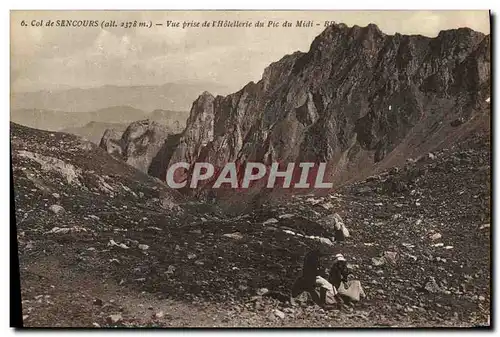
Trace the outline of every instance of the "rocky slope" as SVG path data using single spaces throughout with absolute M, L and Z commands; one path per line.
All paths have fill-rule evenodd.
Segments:
M 360 179 L 381 170 L 403 163 L 406 158 L 442 148 L 450 139 L 459 140 L 472 117 L 489 112 L 490 80 L 490 37 L 466 28 L 443 31 L 435 39 L 422 36 L 386 35 L 373 24 L 363 27 L 336 24 L 329 27 L 313 41 L 307 53 L 298 52 L 286 56 L 265 69 L 261 80 L 257 83 L 251 82 L 239 91 L 224 97 L 205 92 L 193 103 L 187 125 L 176 148 L 171 156 L 170 165 L 179 161 L 209 161 L 218 168 L 230 161 L 244 162 L 255 161 L 265 163 L 307 161 L 330 163 L 328 173 L 336 185 L 354 179 Z
M 404 164 L 322 196 L 308 195 L 274 199 L 237 217 L 221 211 L 217 206 L 187 200 L 157 180 L 114 158 L 93 144 L 67 134 L 46 132 L 11 124 L 12 161 L 14 180 L 16 228 L 19 252 L 24 326 L 323 326 L 489 326 L 491 261 L 490 230 L 490 161 L 489 118 L 475 121 L 477 130 L 448 148 L 413 159 Z M 300 272 L 304 252 L 317 247 L 345 255 L 354 278 L 361 280 L 367 296 L 362 302 L 336 310 L 325 311 L 303 298 L 296 305 L 261 296 L 266 290 L 287 292 Z M 334 212 L 339 214 L 351 232 L 351 238 L 343 242 L 332 242 L 328 224 Z

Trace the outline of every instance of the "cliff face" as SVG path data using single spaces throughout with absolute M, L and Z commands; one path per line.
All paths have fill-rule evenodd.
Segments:
M 123 133 L 110 129 L 106 130 L 102 138 L 99 146 L 116 157 L 123 160 L 128 164 L 138 169 L 155 177 L 164 179 L 169 159 L 169 149 L 173 146 L 171 141 L 178 141 L 178 136 L 170 133 L 167 127 L 151 120 L 142 120 L 131 123 Z
M 308 53 L 296 52 L 267 67 L 258 83 L 251 82 L 239 91 L 224 97 L 214 97 L 205 91 L 193 104 L 187 124 L 169 165 L 179 161 L 193 162 L 208 160 L 217 167 L 229 161 L 288 162 L 303 161 L 330 162 L 330 174 L 336 183 L 352 177 L 355 170 L 360 175 L 372 173 L 374 169 L 397 164 L 407 158 L 440 145 L 444 139 L 460 129 L 449 125 L 454 120 L 460 119 L 466 122 L 489 107 L 485 101 L 490 95 L 490 37 L 467 28 L 443 31 L 435 38 L 419 36 L 385 35 L 373 23 L 363 28 L 340 24 L 329 27 L 313 41 Z M 393 152 L 399 145 L 401 154 Z

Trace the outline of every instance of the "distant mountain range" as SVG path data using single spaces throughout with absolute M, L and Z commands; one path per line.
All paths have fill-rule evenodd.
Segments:
M 45 109 L 21 109 L 11 110 L 11 121 L 27 126 L 39 129 L 53 131 L 59 131 L 66 128 L 82 126 L 92 121 L 111 123 L 129 123 L 139 119 L 143 119 L 146 115 L 144 111 L 128 106 L 115 106 L 93 111 L 70 112 L 66 111 Z
M 83 126 L 77 127 L 72 127 L 61 130 L 62 131 L 68 133 L 74 134 L 87 139 L 91 141 L 96 144 L 99 144 L 101 138 L 104 133 L 107 129 L 112 129 L 118 132 L 123 133 L 129 125 L 128 123 L 114 123 L 98 122 L 92 121 Z
M 43 130 L 68 132 L 85 138 L 98 144 L 105 130 L 111 128 L 117 131 L 124 131 L 129 124 L 138 120 L 150 119 L 166 126 L 171 132 L 176 133 L 182 132 L 189 114 L 189 111 L 174 111 L 157 109 L 149 113 L 143 111 L 129 106 L 114 106 L 94 111 L 84 112 L 72 112 L 37 109 L 19 109 L 11 111 L 11 121 L 17 123 L 34 128 Z
M 230 91 L 227 87 L 212 83 L 203 83 L 167 83 L 162 85 L 140 86 L 117 86 L 109 85 L 92 88 L 75 88 L 64 90 L 11 93 L 11 110 L 28 109 L 54 110 L 71 112 L 94 111 L 114 106 L 128 106 L 145 111 L 152 111 L 156 109 L 187 111 L 191 108 L 192 102 L 205 90 L 218 94 L 225 94 Z

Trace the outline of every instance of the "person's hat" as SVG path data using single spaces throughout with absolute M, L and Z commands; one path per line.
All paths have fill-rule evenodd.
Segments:
M 334 258 L 334 262 L 345 261 L 346 261 L 346 260 L 342 254 L 336 254 Z

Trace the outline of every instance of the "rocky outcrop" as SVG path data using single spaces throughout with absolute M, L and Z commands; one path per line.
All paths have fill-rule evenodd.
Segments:
M 459 134 L 462 127 L 454 128 L 448 124 L 459 117 L 467 121 L 475 114 L 483 112 L 490 107 L 485 101 L 490 95 L 490 37 L 467 28 L 443 31 L 435 38 L 421 36 L 385 35 L 373 24 L 363 27 L 336 24 L 329 27 L 313 41 L 307 53 L 298 52 L 286 56 L 265 69 L 261 80 L 256 83 L 251 82 L 239 91 L 224 97 L 203 93 L 193 104 L 187 124 L 169 163 L 207 161 L 220 168 L 229 161 L 243 163 L 254 161 L 268 163 L 306 161 L 330 163 L 328 174 L 337 184 L 355 176 L 362 177 L 389 166 L 397 165 L 416 152 L 423 151 L 429 152 L 444 141 Z
M 104 149 L 109 153 L 116 156 L 121 157 L 122 155 L 121 137 L 124 133 L 113 129 L 107 129 L 104 133 L 101 139 L 99 146 Z
M 135 121 L 122 133 L 109 129 L 105 132 L 101 140 L 100 147 L 104 149 L 109 153 L 123 160 L 128 164 L 144 172 L 159 178 L 165 179 L 166 162 L 163 169 L 159 168 L 158 162 L 164 162 L 163 158 L 168 158 L 168 153 L 167 148 L 171 141 L 169 129 L 165 126 L 150 120 Z

